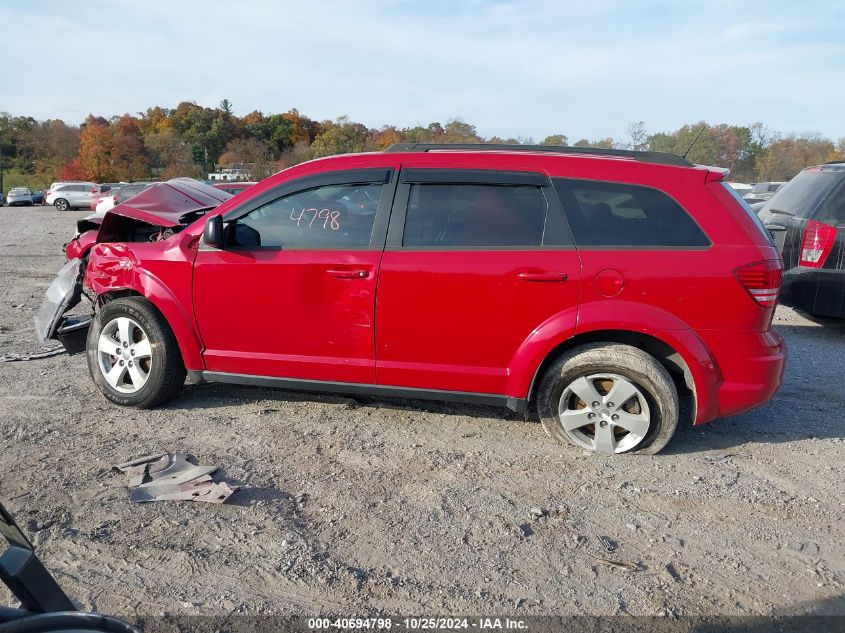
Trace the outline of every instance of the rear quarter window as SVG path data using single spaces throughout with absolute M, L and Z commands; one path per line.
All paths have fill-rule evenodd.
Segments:
M 770 245 L 774 245 L 774 239 L 771 233 L 766 229 L 764 224 L 760 217 L 754 211 L 743 197 L 725 182 L 719 183 L 731 196 L 740 207 L 745 214 L 751 219 L 759 232 Z
M 706 247 L 710 245 L 710 241 L 697 224 L 679 204 L 665 193 L 653 188 L 630 184 L 568 179 L 554 179 L 554 185 L 563 206 L 576 246 L 671 247 Z

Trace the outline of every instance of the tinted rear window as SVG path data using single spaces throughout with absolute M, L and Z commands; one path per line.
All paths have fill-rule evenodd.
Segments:
M 801 218 L 809 218 L 813 216 L 820 205 L 845 179 L 845 170 L 813 167 L 802 171 L 778 191 L 766 204 L 761 211 L 776 209 Z
M 652 188 L 628 184 L 566 179 L 555 179 L 554 184 L 563 206 L 576 245 L 583 246 L 685 247 L 704 247 L 710 244 L 707 237 L 682 207 L 665 193 Z
M 139 185 L 137 186 L 128 186 L 120 188 L 117 192 L 118 200 L 120 202 L 124 201 L 129 198 L 139 193 L 148 187 L 145 185 Z

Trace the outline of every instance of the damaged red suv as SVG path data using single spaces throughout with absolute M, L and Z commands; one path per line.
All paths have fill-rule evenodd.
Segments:
M 783 268 L 766 228 L 724 181 L 726 172 L 660 153 L 536 146 L 449 146 L 412 144 L 393 146 L 384 152 L 328 157 L 292 167 L 219 204 L 195 208 L 185 217 L 132 214 L 115 207 L 95 232 L 85 232 L 67 247 L 71 261 L 48 293 L 39 327 L 43 337 L 59 337 L 71 351 L 86 351 L 91 377 L 113 403 L 146 409 L 176 396 L 186 379 L 304 390 L 436 399 L 506 406 L 520 412 L 536 411 L 552 438 L 601 453 L 656 453 L 666 445 L 680 420 L 679 400 L 689 397 L 692 423 L 700 424 L 765 403 L 779 387 L 785 360 L 784 341 L 771 327 Z M 81 293 L 91 300 L 93 316 L 68 317 L 65 313 Z

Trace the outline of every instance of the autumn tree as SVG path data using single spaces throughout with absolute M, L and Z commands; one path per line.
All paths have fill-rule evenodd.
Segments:
M 258 162 L 267 161 L 269 152 L 267 145 L 258 139 L 248 137 L 235 139 L 229 142 L 219 160 L 220 165 L 226 167 L 236 164 L 253 164 Z
M 113 180 L 112 163 L 112 146 L 111 135 L 107 121 L 90 113 L 81 129 L 79 157 L 80 167 L 86 178 L 99 182 Z
M 140 180 L 148 177 L 150 173 L 150 158 L 139 126 L 136 118 L 126 114 L 110 125 L 111 139 L 111 175 L 115 180 L 128 181 Z
M 792 135 L 776 140 L 764 149 L 757 161 L 757 175 L 759 181 L 785 181 L 791 179 L 802 169 L 807 166 L 818 164 L 841 158 L 834 145 L 830 140 L 822 138 L 818 135 L 812 135 L 796 136 Z

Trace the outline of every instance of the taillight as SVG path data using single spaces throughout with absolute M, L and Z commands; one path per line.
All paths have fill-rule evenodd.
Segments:
M 799 261 L 799 265 L 814 268 L 821 268 L 830 252 L 836 240 L 836 229 L 829 225 L 813 220 L 809 220 L 806 225 L 802 238 L 801 252 Z
M 118 203 L 118 199 L 117 195 L 114 195 L 113 197 L 113 201 L 114 205 L 117 205 Z
M 780 260 L 769 260 L 752 264 L 737 268 L 734 272 L 735 276 L 756 302 L 763 307 L 774 307 L 777 303 L 782 273 L 782 265 Z

